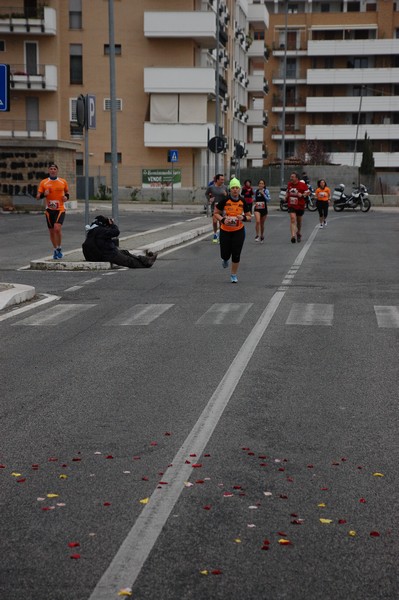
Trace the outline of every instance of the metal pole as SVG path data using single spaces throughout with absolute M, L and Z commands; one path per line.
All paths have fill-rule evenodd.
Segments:
M 109 18 L 109 53 L 110 75 L 111 127 L 111 179 L 112 201 L 112 217 L 114 221 L 118 222 L 119 218 L 118 203 L 118 171 L 117 148 L 117 135 L 116 112 L 116 91 L 115 68 L 115 51 L 114 28 L 114 0 L 108 0 Z
M 172 162 L 172 174 L 171 191 L 171 207 L 173 210 L 174 206 L 174 162 Z
M 84 160 L 85 182 L 85 225 L 90 225 L 89 208 L 89 136 L 89 132 L 87 114 L 88 110 L 87 103 L 87 95 L 85 101 L 85 113 L 86 111 L 85 120 L 85 127 L 84 150 Z
M 220 44 L 219 40 L 220 32 L 220 27 L 219 12 L 220 0 L 217 0 L 216 5 L 216 71 L 215 94 L 216 98 L 215 109 L 215 136 L 219 136 L 219 97 L 220 93 L 219 70 L 219 50 Z M 215 154 L 215 174 L 219 173 L 219 160 L 218 151 Z
M 283 99 L 282 122 L 282 129 L 281 152 L 281 162 L 280 183 L 280 187 L 283 187 L 284 183 L 284 172 L 285 150 L 285 138 L 286 104 L 286 79 L 287 57 L 287 39 L 288 17 L 288 0 L 286 0 L 285 5 L 285 19 L 284 42 L 284 47 L 283 70 Z
M 356 131 L 355 139 L 354 154 L 353 163 L 353 167 L 357 166 L 356 165 L 357 144 L 360 121 L 362 104 L 364 86 L 361 86 L 360 97 L 358 115 Z

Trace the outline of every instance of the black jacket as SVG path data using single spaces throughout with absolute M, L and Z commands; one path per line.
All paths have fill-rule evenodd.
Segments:
M 110 261 L 118 255 L 119 251 L 113 239 L 118 237 L 120 233 L 119 228 L 114 224 L 105 227 L 100 225 L 92 225 L 88 231 L 87 236 L 82 246 L 83 253 L 86 260 L 91 261 Z

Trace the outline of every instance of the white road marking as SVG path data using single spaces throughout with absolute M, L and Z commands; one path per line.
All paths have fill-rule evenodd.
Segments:
M 131 325 L 147 325 L 156 319 L 170 308 L 174 306 L 174 304 L 138 304 L 117 316 L 113 319 L 104 324 L 104 326 L 111 326 L 120 325 L 124 326 Z
M 222 324 L 233 325 L 241 323 L 245 315 L 253 305 L 252 303 L 229 303 L 221 304 L 215 303 L 196 322 L 197 325 L 220 325 Z
M 30 303 L 29 305 L 18 308 L 6 313 L 6 314 L 0 316 L 0 322 L 25 312 L 29 311 L 37 307 L 60 299 L 60 297 L 53 295 L 43 294 L 45 298 L 36 302 Z
M 378 327 L 383 328 L 399 328 L 399 306 L 374 306 L 375 313 L 377 319 Z
M 82 287 L 82 285 L 77 285 L 73 286 L 64 290 L 64 292 L 73 292 L 81 289 Z
M 67 320 L 74 316 L 97 305 L 94 304 L 58 304 L 58 305 L 50 308 L 38 314 L 22 320 L 17 323 L 13 324 L 13 326 L 27 325 L 30 326 L 55 326 L 62 322 Z
M 333 304 L 294 303 L 291 308 L 289 315 L 286 321 L 286 325 L 317 325 L 330 326 L 333 324 L 334 308 Z
M 157 540 L 173 508 L 184 488 L 184 483 L 192 474 L 192 467 L 184 463 L 191 452 L 198 456 L 202 454 L 243 374 L 270 322 L 285 295 L 285 291 L 278 290 L 273 296 L 245 341 L 183 444 L 171 462 L 173 466 L 168 468 L 163 476 L 163 480 L 168 482 L 168 486 L 160 486 L 161 489 L 156 488 L 130 531 L 90 596 L 89 600 L 117 600 L 120 588 L 132 587 Z M 301 264 L 317 232 L 315 229 L 308 241 L 295 261 L 296 266 Z

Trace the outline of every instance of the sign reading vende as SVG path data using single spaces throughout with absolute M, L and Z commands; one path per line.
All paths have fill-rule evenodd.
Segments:
M 163 187 L 161 186 L 170 187 L 172 184 L 172 175 L 173 177 L 173 186 L 176 187 L 181 188 L 181 169 L 159 169 L 142 169 L 142 187 L 144 188 Z

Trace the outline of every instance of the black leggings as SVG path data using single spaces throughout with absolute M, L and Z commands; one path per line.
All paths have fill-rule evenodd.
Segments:
M 316 204 L 318 211 L 320 217 L 324 217 L 324 221 L 325 220 L 327 219 L 328 211 L 328 202 L 324 201 L 317 200 Z
M 233 263 L 240 263 L 240 256 L 244 242 L 245 238 L 245 226 L 240 229 L 235 231 L 229 232 L 222 229 L 220 231 L 220 252 L 222 260 L 229 260 L 231 256 L 231 258 Z

